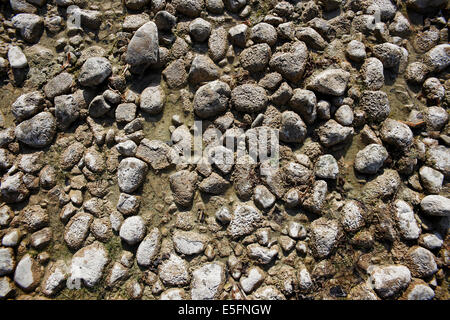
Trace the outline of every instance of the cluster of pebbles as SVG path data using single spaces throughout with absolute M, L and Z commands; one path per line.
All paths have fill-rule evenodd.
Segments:
M 450 198 L 449 193 L 450 161 L 448 113 L 450 94 L 449 4 L 447 0 L 291 0 L 131 0 L 117 1 L 53 0 L 1 0 L 0 5 L 0 100 L 0 299 L 90 299 L 448 299 Z M 267 161 L 255 162 L 248 154 L 235 163 L 216 161 L 216 153 L 235 160 L 237 151 L 226 144 L 228 140 L 261 143 L 265 128 L 278 132 L 276 168 Z M 194 121 L 201 119 L 204 157 L 195 163 L 183 162 L 182 148 L 193 143 Z

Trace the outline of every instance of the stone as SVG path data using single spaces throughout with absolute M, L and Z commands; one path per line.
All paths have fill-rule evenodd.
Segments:
M 123 280 L 124 280 L 129 277 L 129 269 L 124 266 L 119 262 L 115 262 L 112 267 L 107 277 L 106 281 L 107 285 L 109 288 L 113 287 L 118 283 Z
M 359 172 L 367 174 L 373 174 L 377 173 L 379 169 L 383 166 L 384 162 L 388 157 L 389 155 L 386 149 L 381 145 L 373 143 L 374 144 L 370 144 L 356 154 L 354 165 L 356 170 Z
M 201 42 L 203 42 L 207 40 L 211 32 L 211 24 L 207 21 L 201 18 L 195 18 L 189 25 L 189 30 L 190 34 L 194 41 Z
M 189 80 L 192 84 L 197 84 L 214 80 L 219 77 L 219 70 L 212 60 L 208 56 L 204 55 L 196 55 L 193 60 L 188 74 Z
M 150 86 L 144 89 L 141 94 L 140 99 L 140 109 L 145 112 L 151 115 L 155 115 L 161 113 L 163 110 L 165 99 L 165 94 L 160 85 L 156 86 Z
M 434 77 L 429 77 L 431 78 L 426 79 L 422 87 L 423 92 L 424 92 L 427 99 L 433 101 L 440 101 L 444 98 L 445 94 L 445 89 L 438 79 Z
M 428 285 L 419 283 L 419 284 L 410 285 L 413 287 L 410 289 L 408 289 L 407 299 L 410 300 L 431 300 L 435 297 L 435 293 L 434 292 Z
M 294 89 L 293 94 L 290 100 L 289 99 L 289 104 L 293 110 L 301 115 L 305 119 L 306 123 L 311 124 L 315 121 L 317 114 L 317 101 L 316 96 L 313 91 L 308 90 L 300 89 Z
M 104 171 L 105 167 L 105 161 L 104 161 L 102 153 L 93 148 L 88 148 L 90 149 L 87 149 L 84 155 L 84 162 L 87 168 L 91 171 L 96 173 L 100 173 Z
M 232 216 L 228 208 L 224 207 L 222 207 L 215 212 L 215 218 L 220 222 L 223 224 L 227 224 L 231 221 L 232 217 Z
M 146 228 L 145 223 L 142 217 L 138 216 L 132 216 L 126 219 L 125 219 L 120 228 L 119 234 L 122 240 L 123 240 L 130 245 L 135 245 L 139 243 L 144 239 L 146 232 Z
M 346 232 L 355 232 L 362 228 L 365 224 L 363 216 L 363 210 L 361 205 L 357 201 L 353 200 L 347 200 L 341 210 L 340 220 L 343 227 Z
M 366 57 L 365 45 L 360 41 L 356 40 L 352 40 L 347 44 L 346 53 L 349 58 L 350 59 L 356 62 L 360 62 L 364 60 Z
M 141 160 L 133 157 L 129 157 L 122 160 L 119 165 L 117 173 L 118 179 L 118 184 L 121 191 L 127 193 L 132 193 L 140 187 L 144 181 L 148 168 L 147 164 Z
M 409 83 L 418 84 L 422 84 L 425 80 L 430 71 L 429 67 L 424 64 L 424 63 L 417 61 L 415 62 L 409 63 L 405 71 L 404 77 Z
M 229 37 L 232 44 L 239 47 L 244 48 L 245 48 L 247 41 L 249 37 L 249 33 L 248 26 L 245 24 L 239 24 L 232 27 L 228 30 Z
M 361 74 L 363 78 L 364 85 L 366 86 L 368 90 L 379 90 L 384 84 L 384 72 L 383 74 L 384 68 L 382 62 L 378 59 L 374 57 L 369 57 L 371 58 L 367 58 L 361 68 Z
M 214 62 L 217 62 L 221 60 L 225 57 L 228 46 L 228 42 L 227 37 L 228 33 L 224 27 L 218 27 L 220 28 L 213 29 L 210 36 L 208 41 L 209 55 Z
M 136 254 L 136 258 L 139 265 L 146 267 L 150 266 L 156 258 L 160 248 L 161 236 L 160 232 L 157 228 L 153 228 L 148 234 L 142 241 L 139 245 Z
M 70 276 L 69 280 L 75 281 L 75 284 L 82 282 L 86 287 L 91 288 L 95 286 L 99 282 L 102 277 L 104 269 L 109 260 L 108 258 L 108 254 L 103 244 L 95 241 L 94 243 L 83 248 L 78 251 L 73 255 L 70 268 Z
M 225 268 L 223 264 L 218 262 L 214 262 L 212 263 L 208 263 L 196 269 L 192 272 L 191 299 L 196 300 L 213 300 L 218 298 L 221 291 L 223 287 L 225 280 Z
M 422 234 L 419 240 L 419 244 L 429 250 L 436 250 L 441 248 L 444 242 L 442 237 L 439 233 L 435 232 L 436 233 L 428 234 Z
M 140 197 L 134 195 L 130 195 L 125 193 L 121 193 L 117 204 L 117 210 L 125 215 L 132 215 L 137 213 L 139 209 L 140 205 Z
M 221 176 L 214 172 L 213 172 L 199 184 L 199 190 L 206 193 L 217 195 L 224 193 L 227 188 L 229 187 L 230 183 Z
M 194 98 L 194 113 L 201 118 L 209 118 L 220 114 L 226 110 L 228 106 L 228 102 L 231 95 L 231 90 L 228 84 L 218 80 L 207 83 L 200 87 L 196 92 Z
M 56 122 L 54 118 L 51 113 L 47 112 L 41 112 L 34 116 L 30 119 L 22 122 L 16 126 L 15 133 L 16 138 L 20 141 L 31 147 L 35 148 L 39 148 L 44 147 L 50 144 L 55 136 L 56 130 Z
M 206 243 L 208 242 L 208 238 L 201 234 L 197 233 L 193 231 L 176 231 L 173 236 L 173 242 L 175 250 L 180 254 L 187 255 L 193 255 L 198 254 L 204 251 L 206 247 Z
M 191 278 L 189 271 L 189 266 L 187 262 L 175 254 L 171 253 L 168 259 L 163 261 L 158 267 L 158 273 L 161 280 L 165 285 L 174 286 L 184 286 L 190 283 Z
M 97 96 L 90 102 L 88 110 L 89 111 L 89 115 L 93 118 L 98 118 L 103 116 L 108 112 L 110 111 L 112 107 L 106 102 L 105 98 L 101 95 L 100 95 L 98 96 Z
M 27 13 L 21 13 L 14 16 L 11 21 L 12 21 L 14 27 L 19 30 L 21 37 L 26 41 L 30 43 L 34 43 L 38 42 L 43 32 L 44 28 L 44 20 L 39 16 L 35 14 Z
M 20 231 L 18 230 L 20 229 L 13 229 L 4 234 L 4 235 L 2 239 L 1 244 L 6 247 L 14 247 L 18 245 L 20 240 L 22 236 Z
M 13 295 L 15 289 L 13 284 L 11 280 L 7 277 L 0 277 L 0 299 L 5 299 Z
M 397 12 L 394 18 L 394 19 L 389 26 L 390 35 L 391 34 L 395 36 L 406 37 L 411 33 L 411 26 L 408 20 L 401 12 Z
M 442 187 L 442 186 L 444 179 L 444 175 L 440 172 L 430 167 L 426 166 L 422 166 L 419 171 L 420 179 L 422 184 L 425 189 L 431 193 L 439 193 Z
M 126 141 L 119 143 L 115 146 L 118 152 L 122 155 L 128 157 L 132 157 L 136 154 L 137 146 L 135 142 L 131 140 L 126 140 Z
M 4 247 L 0 248 L 0 276 L 2 276 L 10 274 L 14 271 L 15 265 L 16 265 L 14 252 L 12 248 L 2 248 Z
M 259 211 L 255 208 L 249 205 L 237 205 L 234 210 L 232 218 L 227 230 L 230 236 L 236 238 L 247 235 L 251 233 L 259 226 L 263 219 L 263 218 Z
M 310 90 L 316 91 L 324 94 L 336 96 L 342 96 L 346 90 L 348 82 L 350 77 L 350 73 L 341 69 L 328 69 L 308 78 L 306 88 Z
M 34 91 L 20 95 L 11 106 L 11 112 L 17 121 L 22 121 L 31 117 L 43 109 L 44 99 L 43 95 L 38 91 Z
M 442 172 L 446 177 L 450 177 L 450 149 L 444 146 L 439 145 L 437 146 L 432 146 L 427 149 L 426 154 L 426 164 L 433 168 Z
M 332 155 L 329 154 L 320 156 L 316 162 L 314 170 L 315 174 L 316 177 L 320 179 L 336 179 L 339 173 L 339 168 L 336 160 Z
M 36 260 L 31 257 L 31 255 L 27 254 L 18 262 L 15 270 L 14 277 L 14 282 L 22 289 L 27 292 L 30 292 L 38 286 L 42 276 L 42 271 L 40 266 Z
M 273 261 L 278 254 L 278 251 L 276 247 L 268 248 L 260 246 L 259 244 L 254 243 L 247 246 L 247 251 L 249 258 L 250 258 L 254 260 L 258 263 L 263 265 L 268 264 Z
M 340 233 L 340 229 L 337 220 L 329 220 L 325 218 L 319 218 L 311 223 L 311 248 L 315 257 L 320 258 L 325 258 L 329 256 L 335 248 L 339 240 Z
M 257 85 L 251 84 L 244 84 L 234 88 L 231 93 L 231 101 L 235 109 L 238 111 L 249 113 L 257 113 L 263 111 L 268 103 L 268 99 L 265 90 L 261 87 Z
M 105 243 L 109 241 L 111 239 L 112 235 L 112 231 L 110 219 L 106 217 L 102 218 L 100 218 L 94 219 L 90 227 L 90 230 L 93 236 L 98 240 Z
M 420 278 L 429 278 L 438 271 L 438 268 L 435 260 L 436 258 L 433 253 L 426 249 L 419 246 L 414 246 L 408 250 L 406 257 L 407 265 L 411 272 L 412 276 Z
M 427 52 L 425 54 L 423 58 L 424 63 L 433 71 L 442 71 L 450 65 L 450 44 L 439 44 Z
M 68 276 L 68 272 L 66 264 L 63 260 L 58 260 L 55 262 L 51 262 L 47 268 L 41 283 L 41 289 L 43 294 L 49 297 L 56 295 L 58 292 L 64 288 Z
M 132 70 L 138 70 L 141 74 L 149 65 L 156 64 L 159 60 L 158 32 L 156 24 L 154 22 L 150 21 L 141 26 L 134 34 L 128 45 L 127 49 L 126 58 L 126 62 L 132 66 Z
M 265 43 L 257 44 L 243 50 L 239 56 L 239 60 L 242 67 L 250 72 L 260 72 L 265 70 L 269 62 L 271 55 L 271 50 L 269 45 Z
M 374 56 L 380 60 L 383 64 L 384 68 L 388 69 L 393 68 L 398 68 L 402 58 L 402 51 L 400 47 L 394 44 L 387 42 L 373 46 L 373 52 Z
M 172 174 L 169 178 L 170 186 L 175 203 L 180 206 L 184 207 L 188 207 L 192 202 L 194 195 L 198 176 L 196 172 L 191 172 L 187 170 L 182 170 Z
M 385 169 L 383 173 L 375 178 L 364 185 L 362 193 L 363 198 L 369 200 L 373 200 L 381 198 L 385 198 L 390 196 L 394 194 L 398 189 L 400 185 L 401 181 L 400 177 L 397 171 L 389 169 Z
M 177 12 L 189 17 L 193 18 L 199 16 L 201 11 L 202 11 L 204 4 L 204 0 L 174 0 L 172 4 L 175 8 Z
M 223 13 L 224 9 L 224 4 L 222 0 L 206 0 L 205 2 L 206 8 L 209 12 L 218 14 Z
M 429 215 L 434 216 L 440 216 L 444 217 L 450 215 L 450 199 L 440 195 L 427 195 L 429 196 L 424 197 L 420 203 L 420 208 L 421 206 L 422 211 Z
M 381 298 L 388 298 L 400 293 L 407 288 L 411 280 L 411 274 L 410 270 L 406 267 L 402 265 L 386 265 L 384 266 L 372 266 L 368 268 L 369 277 L 368 282 L 371 286 Z
M 21 49 L 20 47 L 11 45 L 9 48 L 8 53 L 8 60 L 11 67 L 15 69 L 22 69 L 27 67 L 28 65 L 28 61 L 25 55 Z
M 186 295 L 184 290 L 179 288 L 171 288 L 161 293 L 159 300 L 185 300 L 185 297 Z M 210 1 L 212 0 L 208 0 Z
M 395 207 L 394 211 L 397 224 L 399 230 L 402 237 L 407 240 L 414 240 L 419 238 L 421 231 L 414 216 L 414 212 L 411 206 L 406 202 L 402 200 L 395 200 Z
M 80 111 L 80 107 L 74 95 L 59 95 L 54 98 L 55 111 L 55 115 L 58 128 L 62 130 L 68 129 L 79 117 Z
M 263 185 L 259 185 L 255 187 L 254 192 L 254 201 L 257 206 L 262 209 L 268 209 L 274 205 L 276 199 L 274 195 Z
M 154 21 L 159 31 L 163 31 L 170 32 L 175 25 L 176 25 L 177 19 L 175 16 L 168 12 L 164 10 L 157 12 L 154 18 Z
M 258 288 L 263 282 L 265 278 L 265 275 L 263 270 L 262 270 L 258 267 L 252 267 L 247 271 L 247 275 L 240 278 L 239 282 L 244 292 L 248 294 Z
M 123 30 L 128 32 L 135 31 L 141 27 L 143 25 L 148 22 L 149 22 L 149 18 L 148 14 L 144 13 L 140 13 L 142 14 L 134 14 L 128 15 L 126 16 L 122 25 Z
M 79 249 L 88 235 L 91 224 L 93 220 L 93 215 L 83 212 L 79 212 L 72 217 L 69 221 L 65 228 L 64 235 L 64 239 L 69 248 L 74 249 Z
M 52 240 L 52 229 L 48 227 L 47 227 L 33 233 L 30 238 L 32 247 L 39 250 L 45 248 Z
M 112 72 L 112 67 L 110 62 L 106 58 L 102 57 L 91 57 L 86 60 L 81 68 L 78 78 L 78 82 L 83 86 L 90 87 L 94 87 L 101 84 L 104 80 L 110 76 Z
M 348 105 L 341 105 L 335 113 L 335 118 L 337 122 L 344 126 L 351 126 L 353 122 L 354 118 L 354 116 L 352 108 Z
M 272 286 L 262 286 L 255 291 L 254 292 L 251 296 L 255 299 L 258 300 L 286 300 L 285 296 L 274 286 L 270 285 Z
M 354 129 L 350 127 L 346 127 L 339 124 L 334 119 L 329 120 L 323 125 L 319 129 L 319 137 L 320 143 L 326 147 L 330 147 L 345 141 L 348 138 L 353 135 Z
M 136 104 L 132 103 L 122 103 L 117 106 L 115 112 L 115 118 L 118 123 L 126 123 L 130 122 L 135 119 L 136 115 L 137 108 Z
M 77 164 L 78 164 L 82 157 L 84 153 L 84 147 L 82 143 L 78 142 L 74 142 L 74 143 L 70 145 L 65 149 L 61 155 L 60 162 L 60 167 L 64 170 L 68 170 L 70 169 Z
M 447 112 L 444 108 L 435 106 L 433 106 L 426 108 L 426 109 L 423 116 L 428 130 L 433 131 L 439 131 L 447 124 L 448 120 L 449 117 Z
M 271 69 L 281 74 L 285 79 L 294 83 L 298 83 L 302 79 L 308 58 L 308 51 L 305 43 L 300 41 L 295 41 L 291 46 L 289 52 L 278 52 L 273 55 L 269 63 Z
M 139 145 L 136 153 L 136 157 L 150 164 L 154 170 L 158 170 L 166 168 L 170 166 L 174 162 L 176 158 L 175 151 L 162 141 L 157 140 L 153 140 L 143 139 Z
M 383 123 L 380 133 L 381 135 L 381 139 L 387 143 L 404 150 L 412 144 L 413 134 L 410 128 L 405 124 L 399 121 L 391 119 L 386 119 Z
M 328 191 L 328 187 L 326 181 L 322 180 L 318 180 L 314 182 L 312 190 L 308 195 L 303 201 L 302 206 L 306 209 L 317 214 L 320 214 L 325 201 L 326 196 Z
M 284 111 L 281 116 L 281 125 L 279 133 L 280 140 L 284 142 L 291 143 L 299 143 L 303 142 L 306 137 L 307 131 L 306 125 L 298 114 L 292 111 Z
M 71 74 L 66 72 L 63 72 L 58 75 L 52 79 L 44 86 L 44 90 L 45 94 L 48 98 L 52 99 L 58 96 L 69 93 L 74 83 L 74 79 L 72 75 Z
M 260 22 L 251 28 L 250 33 L 250 39 L 254 41 L 256 43 L 266 43 L 270 46 L 272 46 L 276 43 L 277 39 L 277 34 L 276 30 L 273 26 L 269 24 L 264 22 Z
M 135 10 L 140 10 L 149 3 L 149 0 L 125 0 L 125 5 L 128 9 Z
M 32 205 L 25 209 L 21 214 L 21 220 L 25 227 L 29 231 L 36 231 L 44 227 L 48 226 L 49 222 L 49 215 L 45 209 L 38 205 Z
M 0 187 L 0 191 L 2 199 L 5 203 L 18 203 L 23 201 L 29 196 L 29 191 L 25 185 L 23 181 L 23 176 L 24 176 L 22 172 L 18 172 L 10 176 L 8 175 L 2 178 Z
M 180 88 L 186 85 L 188 79 L 188 75 L 186 71 L 186 67 L 184 61 L 181 59 L 177 59 L 169 64 L 163 71 L 162 73 L 167 83 L 168 87 L 173 89 Z
M 302 41 L 306 43 L 309 48 L 316 50 L 324 50 L 327 46 L 328 44 L 317 31 L 310 27 L 301 27 L 297 29 L 295 33 L 295 37 Z

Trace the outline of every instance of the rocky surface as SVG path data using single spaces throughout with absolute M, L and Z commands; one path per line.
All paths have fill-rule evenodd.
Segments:
M 81 1 L 10 0 L 1 2 L 0 18 L 0 299 L 198 299 L 449 300 L 448 273 L 449 260 L 450 174 L 449 89 L 450 48 L 448 36 L 449 5 L 447 0 L 415 1 L 372 0 L 368 1 L 167 0 Z

